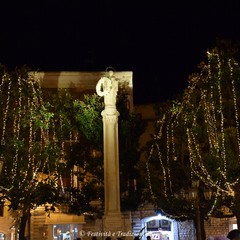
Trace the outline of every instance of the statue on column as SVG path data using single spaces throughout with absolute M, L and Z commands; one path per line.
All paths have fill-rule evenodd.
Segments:
M 103 230 L 112 232 L 127 231 L 131 229 L 130 217 L 125 219 L 121 213 L 120 204 L 120 190 L 119 167 L 118 125 L 118 119 L 119 113 L 117 110 L 116 103 L 118 88 L 118 82 L 113 75 L 113 71 L 109 71 L 109 76 L 101 77 L 96 86 L 96 91 L 99 96 L 103 96 L 104 98 L 105 107 L 101 114 L 103 118 L 103 139 L 104 147 L 103 151 L 104 155 L 104 189 L 105 197 L 104 196 L 105 205 L 104 203 L 105 211 L 103 218 Z
M 116 107 L 116 100 L 118 87 L 118 83 L 113 76 L 113 72 L 109 70 L 109 77 L 104 76 L 97 82 L 96 90 L 99 96 L 104 96 L 105 107 L 101 114 L 103 121 L 103 140 L 104 146 L 103 150 L 104 156 L 104 181 L 105 203 L 105 216 L 114 216 L 119 218 L 120 214 L 120 195 L 119 172 L 119 166 L 118 133 L 118 118 L 119 114 Z M 111 223 L 112 219 L 108 221 Z
M 104 96 L 105 109 L 106 108 L 110 107 L 112 108 L 116 108 L 116 99 L 118 88 L 118 84 L 117 80 L 113 77 L 113 71 L 109 71 L 109 77 L 102 77 L 98 82 L 96 86 L 96 91 L 99 96 Z

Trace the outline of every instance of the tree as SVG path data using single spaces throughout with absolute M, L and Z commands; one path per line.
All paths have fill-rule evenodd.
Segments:
M 169 214 L 176 218 L 180 216 L 184 216 L 188 218 L 193 218 L 194 216 L 191 211 L 190 205 L 183 204 L 179 204 L 180 199 L 176 198 L 175 193 L 179 195 L 182 189 L 186 190 L 191 186 L 191 182 L 196 179 L 200 180 L 200 197 L 199 197 L 203 218 L 213 215 L 221 217 L 220 207 L 224 205 L 230 208 L 236 217 L 239 225 L 239 178 L 238 174 L 239 168 L 240 141 L 239 134 L 239 101 L 240 91 L 239 80 L 240 74 L 239 61 L 236 57 L 237 50 L 228 42 L 224 41 L 220 41 L 217 47 L 211 50 L 206 52 L 206 61 L 199 63 L 199 72 L 190 76 L 187 88 L 179 99 L 171 104 L 167 109 L 162 111 L 162 116 L 158 123 L 156 134 L 150 147 L 150 153 L 147 164 L 147 168 L 149 171 L 149 180 L 155 203 Z M 214 198 L 210 201 L 205 201 L 202 196 L 206 189 L 211 189 L 214 194 Z M 153 184 L 155 179 L 163 185 L 160 192 Z M 161 170 L 154 171 L 157 167 Z
M 0 110 L 1 114 L 0 123 L 1 155 L 4 160 L 3 170 L 0 179 L 0 190 L 2 194 L 1 199 L 8 199 L 10 209 L 15 217 L 15 225 L 19 230 L 19 240 L 24 239 L 26 223 L 30 216 L 30 210 L 38 206 L 47 202 L 55 202 L 58 190 L 56 184 L 58 177 L 58 172 L 62 166 L 58 152 L 60 152 L 61 146 L 55 138 L 53 124 L 54 113 L 48 111 L 42 97 L 40 82 L 34 74 L 30 74 L 27 67 L 17 68 L 13 71 L 9 71 L 4 66 L 0 66 Z
M 40 80 L 37 73 L 29 72 L 28 67 L 17 68 L 11 72 L 2 66 L 0 70 L 0 97 L 1 101 L 0 106 L 1 115 L 0 120 L 0 132 L 1 144 L 0 153 L 4 160 L 3 172 L 0 177 L 0 184 L 1 200 L 6 201 L 9 205 L 9 209 L 15 220 L 15 226 L 18 230 L 19 234 L 19 240 L 24 239 L 26 225 L 30 218 L 30 211 L 41 205 L 45 205 L 47 212 L 54 211 L 56 205 L 60 203 L 69 203 L 72 199 L 72 195 L 68 195 L 62 182 L 66 176 L 66 170 L 69 164 L 70 153 L 79 132 L 75 119 L 74 104 L 74 100 L 68 92 L 63 90 L 55 90 L 54 92 L 42 89 Z M 85 205 L 86 199 L 80 197 L 81 205 Z
M 238 174 L 239 168 L 240 141 L 239 134 L 239 98 L 240 94 L 239 75 L 240 71 L 238 59 L 236 57 L 237 49 L 232 47 L 226 42 L 220 42 L 221 46 L 207 52 L 207 63 L 200 64 L 201 74 L 191 76 L 190 80 L 189 89 L 190 93 L 186 97 L 184 103 L 189 112 L 186 112 L 186 130 L 188 142 L 188 147 L 190 158 L 191 168 L 195 175 L 207 186 L 216 192 L 216 208 L 219 205 L 225 205 L 230 208 L 237 219 L 238 224 L 240 223 L 239 200 L 238 202 L 239 182 Z
M 103 126 L 101 113 L 104 108 L 103 99 L 95 94 L 91 96 L 86 94 L 83 101 L 75 101 L 74 106 L 75 106 L 76 118 L 80 131 L 80 139 L 79 146 L 76 146 L 72 153 L 71 163 L 80 166 L 81 171 L 76 173 L 79 179 L 82 183 L 82 191 L 86 192 L 85 198 L 88 198 L 88 203 L 99 198 L 103 204 L 103 190 L 103 145 Z M 117 108 L 120 113 L 119 120 L 119 147 L 120 175 L 121 207 L 122 210 L 133 210 L 137 207 L 141 200 L 141 194 L 142 186 L 140 181 L 141 177 L 137 168 L 140 153 L 139 144 L 139 139 L 145 128 L 145 125 L 142 120 L 140 115 L 129 109 L 127 95 L 122 88 L 117 98 Z M 89 204 L 85 210 L 97 212 L 97 209 L 92 209 Z M 75 201 L 74 207 L 81 207 L 76 203 L 79 201 Z M 100 214 L 103 214 L 102 209 L 101 207 Z M 74 208 L 74 212 L 76 212 L 76 208 Z M 73 156 L 79 156 L 76 158 Z
M 144 131 L 146 127 L 146 123 L 142 119 L 141 115 L 137 113 L 133 110 L 130 110 L 128 106 L 129 105 L 127 95 L 122 89 L 123 93 L 119 94 L 117 104 L 117 108 L 120 113 L 119 120 L 119 152 L 120 180 L 121 202 L 121 211 L 132 210 L 130 211 L 136 210 L 139 205 L 143 200 L 143 190 L 145 186 L 144 179 L 139 166 L 140 155 L 142 151 L 140 148 L 139 142 L 140 138 Z

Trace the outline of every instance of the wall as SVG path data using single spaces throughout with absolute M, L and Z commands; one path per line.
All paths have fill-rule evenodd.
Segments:
M 211 218 L 207 221 L 205 221 L 205 225 L 206 237 L 213 236 L 226 236 L 231 229 L 231 224 L 234 223 L 234 218 Z

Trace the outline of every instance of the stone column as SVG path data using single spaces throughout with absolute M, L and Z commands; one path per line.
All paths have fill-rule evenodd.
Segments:
M 117 130 L 118 124 L 118 112 L 112 113 L 108 113 L 105 109 L 102 113 L 103 118 L 104 140 L 104 178 L 105 200 L 105 216 L 112 215 L 116 215 L 116 214 L 120 215 L 120 198 L 119 193 L 120 195 L 119 178 L 119 169 L 118 146 L 118 128 Z
M 118 88 L 118 84 L 117 80 L 113 77 L 113 72 L 109 72 L 109 77 L 104 77 L 100 79 L 98 83 L 96 89 L 99 96 L 104 96 L 105 109 L 102 112 L 103 121 L 104 153 L 104 181 L 105 203 L 105 213 L 103 219 L 103 227 L 104 232 L 109 232 L 109 236 L 116 236 L 113 238 L 122 237 L 119 236 L 120 232 L 129 231 L 132 229 L 126 229 L 126 221 L 123 217 L 120 210 L 120 195 L 119 172 L 119 160 L 118 137 L 118 119 L 119 113 L 116 108 L 116 99 Z M 127 224 L 127 228 L 129 228 L 129 224 Z

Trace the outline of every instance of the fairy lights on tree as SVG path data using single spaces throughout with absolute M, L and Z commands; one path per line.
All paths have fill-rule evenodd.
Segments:
M 72 124 L 66 124 L 66 112 L 63 116 L 56 108 L 54 112 L 52 107 L 47 101 L 43 100 L 43 96 L 40 79 L 33 73 L 29 73 L 28 69 L 24 67 L 10 71 L 1 65 L 0 72 L 0 136 L 1 144 L 0 153 L 3 160 L 3 169 L 0 178 L 0 186 L 1 198 L 9 201 L 9 208 L 15 218 L 15 227 L 19 229 L 19 239 L 24 239 L 25 227 L 31 210 L 42 204 L 49 203 L 55 203 L 58 199 L 58 192 L 59 190 L 58 181 L 62 173 L 65 168 L 65 164 L 62 160 L 65 150 L 63 139 L 66 139 L 66 134 L 68 131 L 68 140 L 71 131 L 65 128 Z
M 37 73 L 29 72 L 28 68 L 17 68 L 13 71 L 9 71 L 2 65 L 0 71 L 0 155 L 3 160 L 3 168 L 0 177 L 0 186 L 1 200 L 8 204 L 11 213 L 15 220 L 15 226 L 19 231 L 19 240 L 25 239 L 25 229 L 31 210 L 46 203 L 46 212 L 50 211 L 60 204 L 67 204 L 74 214 L 88 213 L 96 210 L 90 204 L 92 200 L 103 200 L 103 190 L 102 121 L 101 114 L 103 103 L 96 95 L 84 97 L 84 102 L 74 98 L 66 91 L 42 89 L 40 80 Z M 119 126 L 121 130 L 120 139 L 121 143 L 120 152 L 121 169 L 124 173 L 127 165 L 132 174 L 122 174 L 121 190 L 130 192 L 122 201 L 122 209 L 136 207 L 141 199 L 141 188 L 139 182 L 140 177 L 136 168 L 139 155 L 139 138 L 144 129 L 141 117 L 127 109 L 127 95 L 123 92 L 122 99 L 118 99 L 119 108 L 121 108 L 121 116 Z M 69 181 L 68 187 L 63 183 Z
M 156 133 L 150 146 L 147 164 L 148 180 L 153 199 L 157 206 L 170 216 L 177 218 L 191 215 L 191 200 L 186 210 L 187 203 L 183 206 L 179 205 L 179 196 L 182 190 L 188 190 L 191 186 L 191 182 L 196 179 L 200 180 L 200 187 L 204 192 L 204 189 L 210 189 L 214 192 L 214 196 L 211 201 L 202 201 L 206 216 L 217 213 L 218 208 L 222 205 L 229 207 L 237 218 L 239 225 L 239 199 L 240 181 L 239 177 L 240 161 L 240 135 L 239 122 L 240 100 L 240 68 L 236 53 L 230 45 L 223 45 L 206 52 L 206 61 L 200 63 L 199 67 L 200 71 L 196 74 L 192 74 L 189 78 L 188 86 L 180 99 L 170 104 L 166 109 L 162 110 L 160 119 L 157 124 Z

